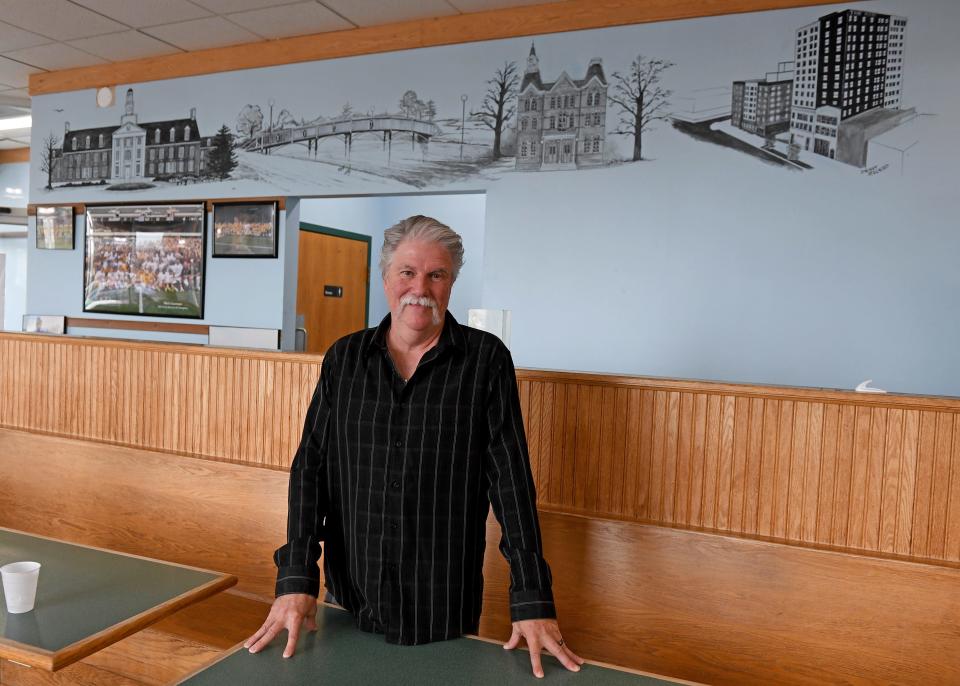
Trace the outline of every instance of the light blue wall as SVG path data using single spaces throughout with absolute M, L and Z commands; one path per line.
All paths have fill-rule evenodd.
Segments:
M 450 226 L 460 234 L 464 241 L 465 263 L 452 292 L 449 310 L 459 321 L 466 322 L 468 309 L 481 306 L 483 271 L 485 198 L 484 194 L 452 194 L 316 199 L 303 200 L 301 204 L 301 221 L 371 236 L 371 279 L 369 325 L 375 326 L 389 311 L 383 291 L 378 265 L 384 230 L 402 219 L 415 214 L 424 214 L 433 217 Z
M 889 391 L 960 396 L 960 269 L 960 229 L 952 218 L 957 179 L 952 175 L 920 185 L 893 176 L 883 182 L 811 187 L 810 176 L 790 174 L 783 186 L 753 184 L 735 190 L 717 180 L 723 168 L 689 166 L 681 169 L 658 164 L 656 172 L 619 175 L 597 170 L 588 185 L 580 172 L 524 176 L 488 190 L 483 306 L 513 310 L 512 352 L 520 366 L 805 386 L 851 388 L 868 378 Z M 940 144 L 958 148 L 956 132 L 945 132 Z

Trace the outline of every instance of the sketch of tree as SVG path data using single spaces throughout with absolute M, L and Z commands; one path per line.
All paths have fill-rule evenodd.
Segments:
M 399 101 L 400 115 L 416 119 L 423 119 L 429 117 L 429 104 L 423 102 L 414 90 L 407 90 Z
M 473 117 L 479 117 L 483 124 L 494 131 L 493 157 L 498 160 L 501 156 L 501 138 L 504 127 L 514 115 L 516 108 L 511 102 L 515 96 L 519 80 L 516 62 L 505 62 L 503 67 L 497 70 L 492 78 L 486 82 L 488 87 L 480 110 L 469 114 Z
M 424 111 L 424 115 L 426 119 L 430 121 L 434 121 L 437 114 L 437 110 L 435 102 L 432 99 L 427 101 Z
M 614 95 L 608 94 L 608 100 L 620 107 L 620 117 L 617 129 L 612 132 L 621 135 L 630 135 L 634 136 L 633 161 L 642 160 L 642 133 L 650 129 L 653 122 L 666 119 L 668 114 L 666 111 L 672 91 L 661 87 L 661 74 L 675 64 L 666 60 L 646 58 L 641 54 L 631 64 L 629 73 L 625 75 L 614 71 L 612 77 L 615 83 Z
M 47 174 L 47 181 L 46 190 L 52 190 L 52 177 L 59 160 L 57 153 L 60 143 L 60 138 L 51 132 L 43 141 L 41 153 L 41 170 Z
M 237 165 L 237 158 L 234 152 L 234 137 L 225 123 L 211 141 L 212 148 L 209 154 L 208 165 L 209 172 L 221 180 L 228 178 L 231 172 Z
M 248 104 L 241 110 L 237 120 L 237 131 L 239 135 L 245 138 L 252 137 L 262 130 L 264 117 L 259 105 L 252 105 Z
M 282 109 L 274 123 L 274 128 L 278 129 L 285 128 L 297 125 L 296 118 L 286 109 Z
M 343 106 L 339 115 L 339 118 L 343 119 L 350 118 L 354 116 L 354 112 L 352 104 L 348 100 Z
M 403 95 L 399 102 L 399 109 L 402 116 L 415 118 L 417 113 L 417 105 L 419 102 L 416 92 L 412 90 L 407 90 Z

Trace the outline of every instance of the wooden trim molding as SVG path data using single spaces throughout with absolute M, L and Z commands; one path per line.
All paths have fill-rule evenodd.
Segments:
M 78 328 L 94 328 L 118 330 L 131 330 L 209 335 L 209 325 L 176 323 L 156 321 L 122 320 L 67 317 L 65 322 L 67 330 Z
M 82 203 L 30 203 L 27 208 L 27 212 L 28 216 L 36 216 L 38 206 L 39 207 L 72 207 L 76 216 L 82 215 L 86 213 L 86 205 Z
M 277 202 L 278 211 L 283 211 L 287 208 L 285 206 L 286 196 L 279 196 L 277 197 L 245 197 L 224 199 L 222 200 L 214 199 L 206 201 L 206 212 L 214 212 L 214 205 L 221 204 L 253 203 L 264 202 Z
M 960 399 L 560 372 L 518 369 L 517 378 L 538 501 L 542 509 L 783 542 L 803 546 L 841 549 L 938 564 L 960 562 Z M 281 470 L 288 468 L 301 435 L 303 419 L 319 374 L 321 357 L 312 355 L 9 333 L 0 333 L 0 398 L 0 426 Z
M 6 149 L 0 150 L 0 164 L 15 163 L 29 162 L 30 158 L 30 147 L 21 147 L 23 148 Z
M 29 93 L 37 95 L 99 87 L 105 84 L 136 83 L 229 71 L 444 45 L 681 19 L 829 4 L 836 0 L 567 0 L 556 2 L 404 22 L 267 41 L 30 75 Z

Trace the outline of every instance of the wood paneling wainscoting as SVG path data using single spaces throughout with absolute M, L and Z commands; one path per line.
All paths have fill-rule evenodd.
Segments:
M 851 392 L 563 373 L 522 370 L 517 375 L 541 508 L 832 547 L 937 561 L 960 562 L 960 400 L 919 396 L 855 394 Z
M 823 546 L 946 563 L 960 562 L 960 399 L 891 395 L 866 395 L 835 391 L 527 370 L 517 372 L 534 473 L 542 509 Z M 299 439 L 303 417 L 319 372 L 320 356 L 221 349 L 192 346 L 3 333 L 0 338 L 0 426 L 279 469 L 287 469 Z
M 235 349 L 18 334 L 0 334 L 0 426 L 278 469 L 287 469 L 301 434 L 303 418 L 319 373 L 321 357 L 286 353 L 264 353 Z

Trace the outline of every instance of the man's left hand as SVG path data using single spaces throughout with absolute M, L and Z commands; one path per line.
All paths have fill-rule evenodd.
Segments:
M 545 649 L 556 657 L 568 670 L 578 672 L 584 660 L 569 649 L 561 635 L 557 621 L 552 619 L 537 619 L 513 622 L 513 632 L 509 641 L 502 648 L 510 650 L 518 646 L 522 636 L 528 645 L 533 673 L 538 678 L 542 678 L 544 674 L 541 662 L 541 651 Z

